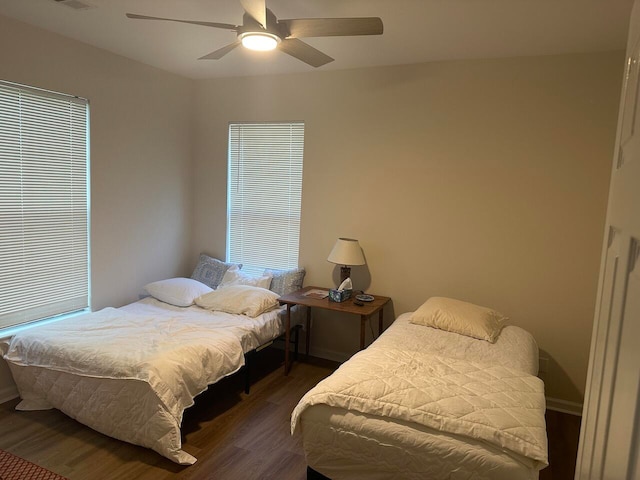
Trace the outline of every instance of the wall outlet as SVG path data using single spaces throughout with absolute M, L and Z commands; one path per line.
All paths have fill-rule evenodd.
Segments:
M 540 356 L 539 359 L 539 373 L 547 373 L 548 371 L 549 362 L 549 358 L 544 356 Z

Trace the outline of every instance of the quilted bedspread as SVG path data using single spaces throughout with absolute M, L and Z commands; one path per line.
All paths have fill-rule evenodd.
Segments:
M 293 412 L 291 420 L 292 434 L 296 430 L 302 413 L 312 405 L 323 404 L 352 411 L 415 423 L 444 432 L 471 438 L 491 444 L 518 457 L 523 456 L 531 460 L 539 470 L 547 465 L 547 443 L 544 414 L 545 404 L 543 382 L 537 377 L 505 366 L 477 363 L 414 351 L 369 348 L 357 354 L 303 397 Z
M 156 317 L 126 313 L 113 308 L 106 308 L 100 311 L 24 332 L 13 339 L 5 359 L 17 365 L 42 367 L 74 374 L 103 378 L 140 380 L 149 384 L 179 423 L 184 409 L 193 404 L 193 398 L 221 376 L 236 370 L 245 363 L 240 341 L 230 332 L 220 328 L 213 337 L 209 330 L 193 322 L 188 323 L 178 318 L 165 318 L 160 323 Z
M 194 404 L 194 397 L 221 378 L 235 372 L 244 365 L 243 349 L 233 323 L 224 316 L 182 317 L 175 315 L 158 316 L 127 313 L 120 309 L 106 308 L 101 311 L 64 320 L 22 332 L 13 338 L 4 357 L 12 370 L 23 400 L 16 408 L 26 410 L 55 407 L 103 433 L 150 448 L 179 463 L 192 464 L 196 459 L 180 449 L 180 426 L 184 410 Z M 75 396 L 84 400 L 79 405 L 73 404 Z M 68 391 L 87 394 L 86 396 L 67 394 Z M 91 395 L 94 390 L 100 394 Z

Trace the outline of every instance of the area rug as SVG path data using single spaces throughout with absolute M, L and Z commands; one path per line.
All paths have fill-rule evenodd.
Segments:
M 66 478 L 30 462 L 3 450 L 0 450 L 0 480 L 67 480 Z

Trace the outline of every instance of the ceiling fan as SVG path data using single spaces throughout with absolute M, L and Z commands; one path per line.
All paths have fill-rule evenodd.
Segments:
M 319 67 L 333 61 L 334 59 L 304 42 L 298 38 L 313 37 L 367 35 L 379 35 L 383 33 L 383 24 L 381 19 L 377 17 L 347 18 L 306 18 L 278 20 L 274 14 L 266 7 L 265 0 L 239 0 L 245 12 L 242 25 L 202 21 L 173 19 L 126 13 L 127 17 L 133 19 L 170 21 L 224 29 L 236 32 L 238 38 L 233 42 L 198 59 L 218 60 L 241 44 L 247 48 L 255 50 L 271 50 L 276 48 L 314 67 Z

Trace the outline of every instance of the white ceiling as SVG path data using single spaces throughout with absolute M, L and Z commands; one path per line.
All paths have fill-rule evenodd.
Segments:
M 318 70 L 329 70 L 446 60 L 592 52 L 625 49 L 628 21 L 633 0 L 267 0 L 267 6 L 280 18 L 379 16 L 384 21 L 384 35 L 378 36 L 311 38 L 303 40 L 336 59 Z M 279 51 L 258 54 L 239 47 L 220 60 L 198 60 L 196 59 L 235 40 L 235 32 L 206 27 L 168 22 L 132 20 L 125 17 L 126 12 L 162 17 L 241 24 L 243 11 L 238 0 L 80 0 L 95 8 L 76 10 L 52 0 L 0 0 L 0 14 L 34 25 L 156 67 L 195 79 L 232 76 L 307 72 L 317 70 Z

